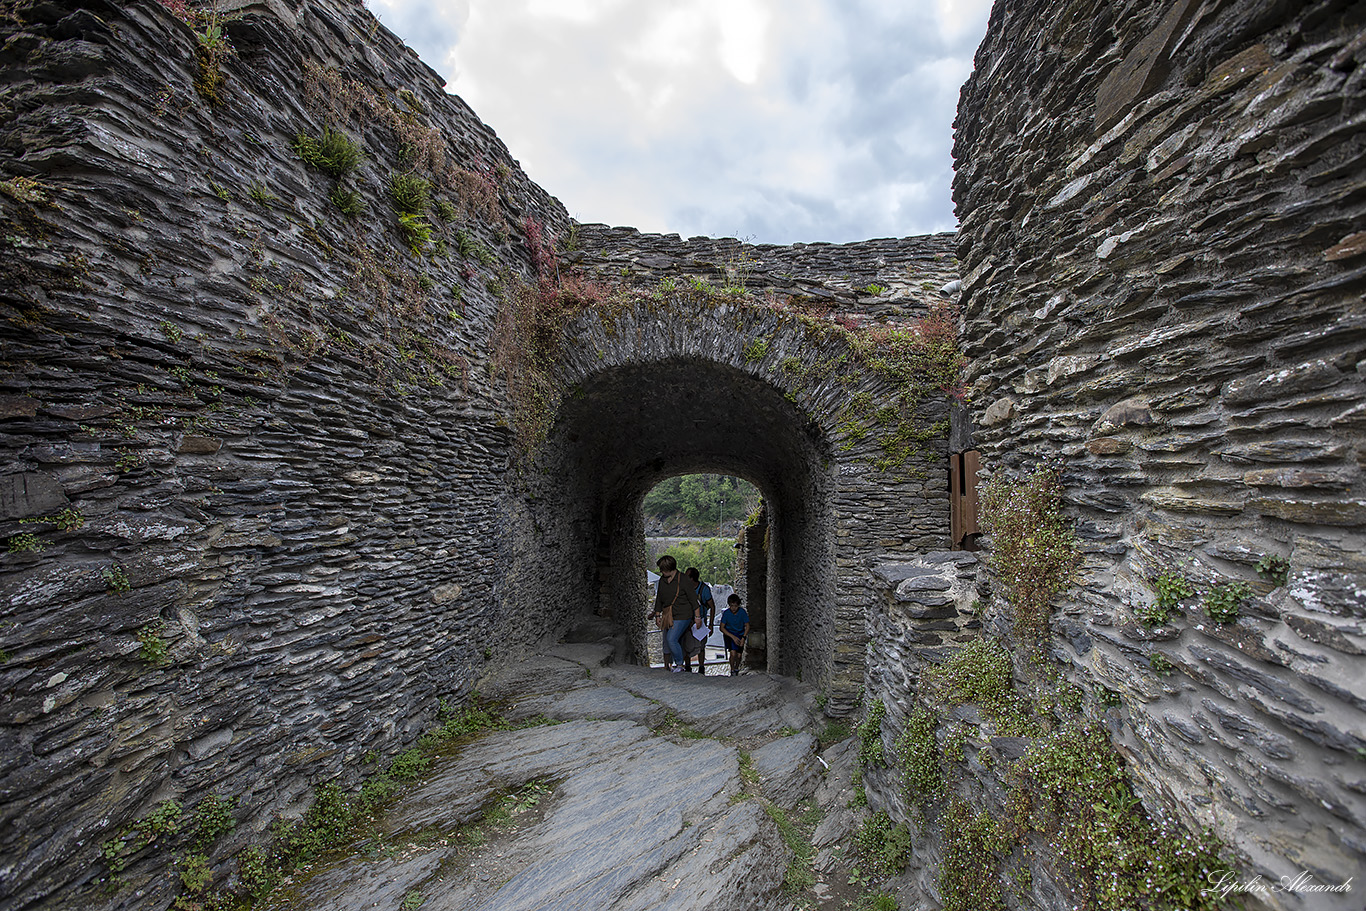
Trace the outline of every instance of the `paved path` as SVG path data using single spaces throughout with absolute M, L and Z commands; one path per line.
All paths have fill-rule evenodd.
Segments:
M 839 810 L 847 799 L 847 783 L 833 787 L 816 752 L 822 720 L 810 692 L 794 681 L 762 674 L 710 678 L 609 664 L 610 647 L 577 643 L 558 647 L 482 682 L 481 699 L 500 704 L 507 718 L 522 719 L 541 714 L 563 723 L 490 733 L 436 763 L 387 810 L 379 826 L 383 834 L 329 865 L 302 873 L 269 907 L 294 911 L 353 911 L 370 908 L 434 911 L 650 911 L 745 911 L 821 905 L 814 897 L 782 889 L 792 856 L 772 817 L 786 813 L 814 820 L 818 802 Z M 822 830 L 839 829 L 838 812 L 825 818 Z

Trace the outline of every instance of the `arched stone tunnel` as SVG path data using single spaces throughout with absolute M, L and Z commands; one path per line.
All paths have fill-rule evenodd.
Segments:
M 520 595 L 531 603 L 563 604 L 561 627 L 596 614 L 610 615 L 629 659 L 640 660 L 646 653 L 644 542 L 640 503 L 655 483 L 679 473 L 712 472 L 744 477 L 761 489 L 767 503 L 764 603 L 747 605 L 765 635 L 766 669 L 808 681 L 827 690 L 835 713 L 851 709 L 863 678 L 862 659 L 866 630 L 861 611 L 869 598 L 866 563 L 871 556 L 905 555 L 946 546 L 948 530 L 943 438 L 931 440 L 905 464 L 887 472 L 872 469 L 869 447 L 852 437 L 849 404 L 861 393 L 890 398 L 883 379 L 860 367 L 841 334 L 815 331 L 809 322 L 750 304 L 699 302 L 682 295 L 668 300 L 641 299 L 634 308 L 607 316 L 590 310 L 563 327 L 565 343 L 554 381 L 565 392 L 529 472 L 525 507 L 552 563 L 517 576 L 537 580 L 540 589 Z M 922 420 L 931 425 L 944 411 L 943 402 L 926 406 Z M 892 495 L 903 505 L 895 510 L 875 510 Z M 809 375 L 824 364 L 829 375 L 814 384 Z

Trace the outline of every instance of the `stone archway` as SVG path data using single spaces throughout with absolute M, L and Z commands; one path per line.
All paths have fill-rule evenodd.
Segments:
M 893 395 L 872 372 L 851 368 L 847 339 L 795 316 L 750 303 L 680 294 L 677 299 L 638 298 L 632 305 L 584 310 L 563 328 L 565 343 L 553 380 L 561 393 L 549 430 L 523 475 L 520 525 L 528 530 L 516 554 L 530 571 L 509 573 L 517 586 L 510 603 L 553 605 L 546 613 L 546 634 L 596 614 L 613 617 L 623 653 L 644 656 L 644 561 L 640 501 L 655 483 L 676 473 L 709 472 L 743 476 L 765 493 L 770 524 L 765 600 L 763 610 L 769 671 L 802 678 L 826 691 L 832 715 L 854 709 L 863 677 L 869 560 L 939 548 L 948 540 L 947 503 L 940 476 L 943 440 L 935 440 L 910 464 L 886 472 L 871 465 L 872 441 L 853 428 L 848 404 L 858 394 L 889 402 Z

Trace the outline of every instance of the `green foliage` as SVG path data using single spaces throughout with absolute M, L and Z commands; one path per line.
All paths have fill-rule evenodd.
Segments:
M 876 296 L 883 294 L 887 289 L 886 287 L 875 283 L 870 283 L 863 289 L 865 294 Z
M 753 363 L 761 360 L 767 355 L 769 347 L 769 343 L 767 339 L 760 338 L 750 340 L 744 347 L 742 353 L 746 361 Z
M 647 493 L 642 503 L 642 512 L 661 521 L 675 520 L 680 516 L 695 524 L 706 526 L 721 521 L 727 515 L 733 519 L 749 512 L 760 498 L 759 490 L 747 481 L 734 477 L 704 474 L 675 476 L 661 481 Z
M 356 219 L 366 211 L 367 204 L 359 190 L 349 189 L 336 185 L 329 191 L 328 198 L 346 218 Z
M 213 874 L 208 862 L 207 856 L 195 853 L 182 857 L 179 862 L 179 876 L 183 885 L 190 894 L 197 894 L 203 892 L 212 882 Z
M 934 714 L 922 706 L 917 706 L 896 741 L 894 749 L 902 776 L 902 796 L 908 803 L 927 802 L 941 791 L 943 784 L 943 777 L 935 735 L 939 723 Z
M 780 808 L 767 801 L 763 801 L 762 806 L 779 830 L 784 842 L 793 853 L 793 858 L 790 862 L 784 876 L 784 889 L 790 893 L 801 892 L 814 886 L 816 880 L 813 865 L 815 851 L 809 837 L 822 816 L 819 808 L 806 807 L 801 816 L 795 818 Z
M 118 594 L 124 594 L 131 590 L 131 581 L 121 564 L 116 563 L 101 572 L 109 591 Z
M 390 767 L 388 774 L 394 779 L 401 782 L 415 779 L 421 775 L 430 764 L 431 759 L 423 753 L 422 749 L 416 747 L 399 754 L 394 760 Z
M 1250 597 L 1252 592 L 1249 584 L 1242 581 L 1227 581 L 1215 583 L 1203 595 L 1202 601 L 1205 611 L 1214 621 L 1222 624 L 1235 622 L 1240 615 L 1243 602 Z
M 400 911 L 417 911 L 425 902 L 425 897 L 420 889 L 411 889 L 404 896 L 400 906 Z
M 1288 584 L 1290 564 L 1287 558 L 1276 555 L 1266 555 L 1259 560 L 1255 567 L 1258 574 L 1274 583 L 1278 587 Z
M 168 341 L 175 343 L 179 342 L 182 336 L 182 328 L 168 320 L 162 320 L 159 324 L 159 328 Z
M 412 174 L 394 174 L 390 181 L 390 190 L 395 210 L 402 215 L 421 216 L 428 211 L 430 204 L 430 184 L 424 179 Z
M 1007 907 L 1000 880 L 1003 832 L 986 813 L 973 814 L 968 805 L 961 797 L 954 797 L 942 817 L 944 846 L 939 881 L 944 911 L 1006 911 Z
M 21 533 L 9 537 L 7 543 L 7 553 L 39 553 L 43 551 L 45 546 L 41 539 L 31 533 Z
M 850 735 L 850 730 L 847 724 L 839 722 L 828 721 L 818 738 L 822 748 L 847 739 Z
M 885 760 L 881 727 L 886 715 L 886 707 L 882 700 L 878 698 L 869 708 L 863 721 L 857 731 L 860 740 L 859 767 L 864 768 L 885 765 Z
M 856 907 L 856 911 L 899 911 L 899 906 L 896 899 L 892 894 L 884 892 L 878 892 L 861 896 L 859 903 Z
M 751 754 L 744 749 L 740 749 L 738 762 L 740 775 L 743 782 L 747 785 L 753 787 L 757 786 L 760 781 L 759 775 L 753 761 Z
M 165 626 L 164 620 L 156 620 L 141 627 L 136 635 L 140 645 L 139 658 L 151 666 L 158 666 L 169 663 L 170 645 L 162 636 Z
M 236 799 L 212 794 L 201 800 L 196 806 L 192 816 L 193 845 L 200 851 L 207 851 L 219 838 L 233 829 L 236 824 L 233 814 L 236 803 Z
M 431 225 L 417 215 L 402 213 L 399 217 L 399 227 L 405 243 L 411 252 L 415 255 L 421 255 L 431 241 L 432 231 Z
M 264 207 L 268 207 L 280 201 L 278 197 L 270 193 L 262 183 L 258 182 L 253 182 L 248 189 L 248 195 L 251 199 Z
M 954 704 L 970 703 L 978 705 L 994 724 L 998 733 L 1009 736 L 1029 736 L 1035 733 L 1037 724 L 1030 706 L 1016 691 L 1010 655 L 998 641 L 981 638 L 964 645 L 944 664 L 926 669 L 922 674 L 922 683 L 928 692 L 937 694 Z
M 674 556 L 681 571 L 695 565 L 699 570 L 702 581 L 733 583 L 739 562 L 737 552 L 730 539 L 714 538 L 699 542 L 674 542 L 662 550 L 656 547 L 660 554 L 665 553 Z M 655 553 L 647 553 L 647 565 L 653 568 L 659 555 Z M 726 608 L 724 603 L 717 603 L 717 614 Z
M 1192 582 L 1176 571 L 1164 570 L 1157 578 L 1151 581 L 1151 586 L 1156 597 L 1153 604 L 1139 608 L 1136 612 L 1136 618 L 1149 627 L 1165 624 L 1178 609 L 1179 602 L 1196 594 L 1196 589 Z
M 1166 658 L 1166 656 L 1159 652 L 1154 652 L 1149 657 L 1149 663 L 1152 670 L 1161 676 L 1169 676 L 1175 668 L 1171 661 Z
M 912 839 L 908 828 L 903 823 L 893 824 L 889 815 L 884 811 L 880 811 L 865 820 L 855 836 L 855 843 L 861 856 L 871 869 L 879 874 L 890 876 L 901 872 L 909 861 L 912 851 Z
M 1062 488 L 1057 467 L 1039 467 L 1023 481 L 1013 482 L 1002 473 L 995 475 L 981 492 L 982 524 L 992 536 L 991 564 L 1006 587 L 1021 631 L 1040 641 L 1047 639 L 1051 599 L 1070 585 L 1081 558 L 1075 533 L 1060 512 Z
M 443 200 L 437 200 L 433 205 L 433 210 L 438 218 L 444 221 L 453 221 L 458 215 L 456 208 L 449 201 Z
M 334 178 L 339 179 L 360 165 L 363 156 L 358 145 L 345 134 L 325 128 L 321 136 L 315 139 L 302 132 L 296 135 L 293 148 L 298 157 L 307 165 L 317 169 Z
M 529 781 L 515 791 L 505 794 L 492 804 L 485 812 L 485 821 L 492 825 L 499 826 L 504 825 L 537 806 L 539 802 L 553 793 L 554 781 L 547 779 Z
M 1032 782 L 1029 824 L 1049 838 L 1070 884 L 1081 899 L 1081 907 L 1090 911 L 1127 911 L 1134 908 L 1192 911 L 1214 911 L 1219 905 L 1218 894 L 1203 892 L 1230 867 L 1219 855 L 1223 847 L 1207 832 L 1197 835 L 1186 832 L 1172 820 L 1150 817 L 1133 791 L 1120 759 L 1101 727 L 1068 725 L 1050 737 L 1037 739 L 1019 765 L 1020 773 Z
M 100 860 L 110 875 L 115 876 L 125 868 L 130 857 L 165 836 L 179 832 L 183 814 L 179 803 L 174 800 L 166 800 L 159 804 L 146 816 L 125 827 L 115 836 L 103 842 L 100 847 Z

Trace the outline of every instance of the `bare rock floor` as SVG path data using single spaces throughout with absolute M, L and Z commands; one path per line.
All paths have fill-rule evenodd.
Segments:
M 353 911 L 370 908 L 436 911 L 563 911 L 567 909 L 716 911 L 848 907 L 842 864 L 832 862 L 829 846 L 847 842 L 851 824 L 848 743 L 837 744 L 818 757 L 819 736 L 825 725 L 811 691 L 793 680 L 762 674 L 706 677 L 610 664 L 610 646 L 566 644 L 507 669 L 481 684 L 481 699 L 496 701 L 511 720 L 543 716 L 555 723 L 487 734 L 439 760 L 383 814 L 377 834 L 330 861 L 302 872 L 267 906 L 276 911 Z M 820 845 L 810 847 L 818 826 Z

